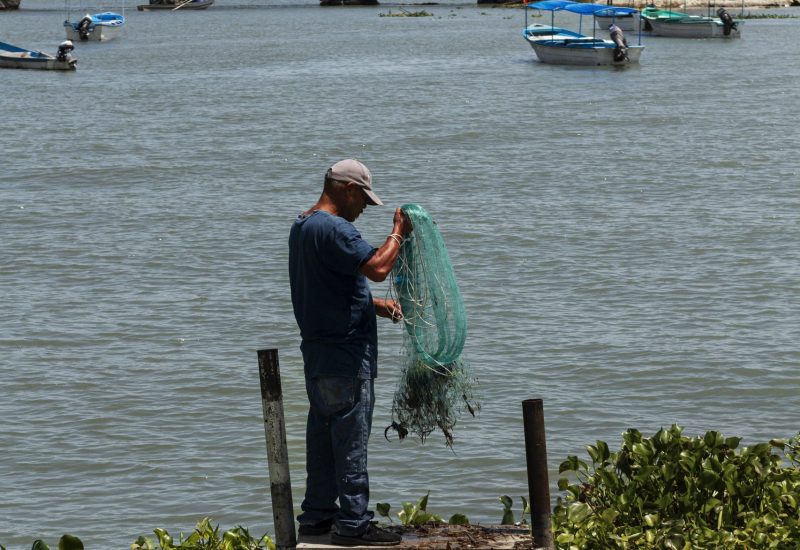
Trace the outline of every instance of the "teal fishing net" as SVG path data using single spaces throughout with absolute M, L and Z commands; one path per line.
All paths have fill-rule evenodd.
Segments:
M 412 222 L 413 230 L 401 246 L 398 258 L 392 272 L 392 294 L 401 305 L 406 329 L 404 336 L 405 360 L 400 381 L 394 397 L 391 428 L 395 429 L 401 439 L 411 432 L 424 441 L 437 427 L 441 430 L 449 447 L 454 443 L 453 429 L 462 412 L 467 411 L 474 416 L 480 406 L 474 396 L 475 378 L 468 363 L 462 356 L 467 333 L 467 321 L 464 307 L 446 247 L 436 224 L 420 205 L 406 204 L 400 208 Z

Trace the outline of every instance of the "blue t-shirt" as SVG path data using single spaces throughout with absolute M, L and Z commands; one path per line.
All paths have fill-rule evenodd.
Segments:
M 307 215 L 300 215 L 294 223 L 289 235 L 289 270 L 292 302 L 295 316 L 302 338 L 301 348 L 305 365 L 305 376 L 310 379 L 319 376 L 343 376 L 369 379 L 377 377 L 377 332 L 376 315 L 371 293 L 366 277 L 358 270 L 377 250 L 363 239 L 357 229 L 345 219 L 320 210 Z

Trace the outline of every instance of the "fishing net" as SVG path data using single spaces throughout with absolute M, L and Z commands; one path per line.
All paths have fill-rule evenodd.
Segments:
M 404 334 L 405 362 L 392 407 L 392 424 L 387 430 L 394 428 L 402 440 L 410 431 L 424 441 L 437 427 L 443 432 L 447 446 L 453 445 L 453 429 L 462 412 L 466 410 L 474 416 L 480 406 L 474 398 L 473 389 L 476 381 L 468 363 L 462 356 L 467 330 L 467 322 L 463 303 L 444 242 L 434 222 L 423 208 L 415 204 L 407 204 L 400 208 L 412 222 L 413 230 L 402 245 L 392 273 L 392 293 L 401 306 L 406 330 Z

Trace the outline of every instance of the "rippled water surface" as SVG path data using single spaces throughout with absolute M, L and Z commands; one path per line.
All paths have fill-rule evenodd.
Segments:
M 55 543 L 64 531 L 79 535 L 90 548 L 127 548 L 136 537 L 160 526 L 177 535 L 208 514 L 226 528 L 240 523 L 258 534 L 273 528 L 255 350 L 279 348 L 296 508 L 303 495 L 305 399 L 298 335 L 289 300 L 286 242 L 292 219 L 316 200 L 325 168 L 342 157 L 359 156 L 373 169 L 377 191 L 389 206 L 418 202 L 434 216 L 447 244 L 468 310 L 470 331 L 465 352 L 479 376 L 483 407 L 478 417 L 459 422 L 454 452 L 436 434 L 424 444 L 383 439 L 402 356 L 400 328 L 387 323 L 380 327 L 381 356 L 370 464 L 373 501 L 399 505 L 431 491 L 429 510 L 444 516 L 463 511 L 475 522 L 497 523 L 503 513 L 498 495 L 527 495 L 521 400 L 543 397 L 552 481 L 561 460 L 600 438 L 617 448 L 621 431 L 634 426 L 647 434 L 677 422 L 692 436 L 711 428 L 752 442 L 797 434 L 800 403 L 800 201 L 798 175 L 800 46 L 797 19 L 749 20 L 737 42 L 646 38 L 641 66 L 619 71 L 541 65 L 521 37 L 522 11 L 457 5 L 425 6 L 433 18 L 378 17 L 399 7 L 321 9 L 314 5 L 228 5 L 222 0 L 206 12 L 144 13 L 127 6 L 124 34 L 112 43 L 77 45 L 77 72 L 0 71 L 0 453 L 0 544 L 27 549 L 36 537 Z M 20 13 L 0 13 L 0 41 L 52 51 L 62 39 L 62 5 L 26 0 Z M 391 227 L 392 209 L 370 208 L 356 224 L 368 240 L 379 245 Z

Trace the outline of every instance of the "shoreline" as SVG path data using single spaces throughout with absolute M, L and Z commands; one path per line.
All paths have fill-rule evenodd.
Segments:
M 612 4 L 618 7 L 629 7 L 641 9 L 650 4 L 662 9 L 680 11 L 685 9 L 690 10 L 706 9 L 710 6 L 715 9 L 722 7 L 730 10 L 735 9 L 782 9 L 800 7 L 800 0 L 780 0 L 771 2 L 763 0 L 644 0 L 617 0 Z M 478 0 L 478 5 L 496 3 L 496 2 Z M 504 4 L 510 6 L 522 6 L 522 3 Z M 593 0 L 597 3 L 603 3 L 602 0 Z M 578 1 L 593 1 L 591 0 L 574 0 Z M 537 0 L 530 0 L 531 3 Z

